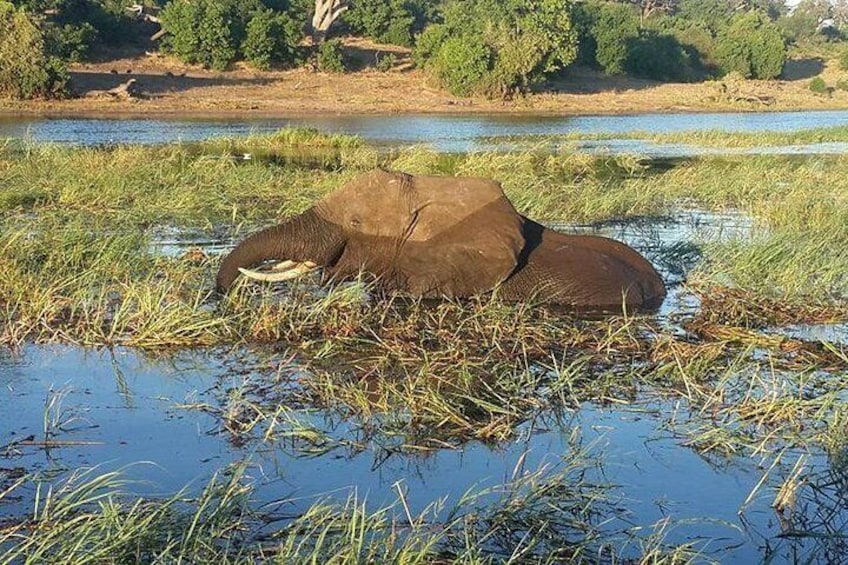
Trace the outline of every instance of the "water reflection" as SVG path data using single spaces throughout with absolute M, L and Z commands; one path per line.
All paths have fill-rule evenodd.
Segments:
M 130 465 L 126 471 L 130 478 L 152 481 L 132 487 L 140 494 L 171 493 L 190 482 L 199 486 L 225 463 L 250 458 L 260 501 L 290 499 L 289 510 L 298 512 L 327 495 L 342 500 L 353 490 L 375 508 L 393 501 L 400 481 L 413 514 L 443 496 L 452 504 L 470 489 L 479 490 L 509 481 L 517 468 L 532 470 L 570 458 L 577 447 L 591 455 L 584 477 L 595 484 L 613 485 L 603 528 L 611 532 L 650 532 L 652 525 L 670 519 L 667 544 L 713 539 L 708 551 L 717 552 L 725 563 L 752 563 L 775 551 L 780 556 L 824 543 L 813 535 L 845 520 L 841 491 L 846 480 L 820 456 L 809 458 L 810 487 L 803 490 L 805 505 L 794 511 L 793 528 L 812 534 L 803 540 L 784 540 L 767 490 L 791 474 L 796 457 L 788 457 L 770 469 L 764 485 L 759 485 L 763 472 L 758 462 L 745 459 L 717 465 L 681 445 L 664 427 L 665 420 L 679 408 L 666 401 L 612 409 L 587 404 L 562 419 L 543 418 L 523 424 L 515 440 L 495 448 L 473 442 L 458 449 L 440 449 L 424 457 L 413 455 L 380 458 L 378 446 L 348 451 L 334 451 L 320 457 L 306 456 L 286 443 L 268 444 L 258 441 L 233 446 L 211 410 L 185 409 L 187 404 L 221 408 L 228 388 L 239 385 L 248 373 L 259 382 L 273 382 L 281 359 L 265 352 L 243 352 L 236 364 L 229 352 L 185 352 L 166 358 L 145 358 L 132 351 L 28 346 L 17 357 L 0 359 L 0 379 L 5 385 L 0 393 L 0 428 L 6 449 L 0 454 L 0 467 L 57 472 L 65 468 L 99 464 L 104 472 L 145 460 L 154 465 Z M 84 417 L 87 425 L 55 430 L 56 447 L 51 450 L 37 444 L 15 444 L 16 438 L 42 437 L 45 404 L 59 386 L 66 390 L 62 411 Z M 339 422 L 304 408 L 293 410 L 332 430 Z M 0 515 L 16 514 L 27 508 L 31 501 L 4 501 L 0 506 Z M 624 552 L 636 555 L 637 545 L 623 537 Z

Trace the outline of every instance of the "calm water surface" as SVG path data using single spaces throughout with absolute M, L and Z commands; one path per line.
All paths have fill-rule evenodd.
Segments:
M 540 137 L 573 133 L 592 134 L 631 134 L 635 132 L 664 133 L 715 130 L 730 132 L 788 132 L 808 129 L 848 125 L 848 111 L 805 111 L 807 112 L 650 114 L 615 116 L 542 117 L 489 115 L 469 116 L 439 115 L 415 116 L 316 116 L 279 119 L 211 120 L 169 120 L 43 119 L 27 118 L 0 120 L 0 138 L 24 138 L 39 142 L 93 145 L 119 143 L 155 144 L 177 141 L 194 141 L 216 136 L 237 136 L 271 131 L 290 126 L 314 127 L 322 131 L 357 135 L 372 143 L 394 146 L 424 144 L 440 151 L 453 151 L 508 149 L 509 143 L 491 143 L 489 139 L 513 136 Z M 722 151 L 717 148 L 696 148 L 675 144 L 660 144 L 635 140 L 608 139 L 601 142 L 587 142 L 569 146 L 580 150 L 598 152 L 632 152 L 661 156 L 682 156 L 705 152 L 712 153 Z M 848 144 L 830 143 L 769 148 L 759 150 L 775 153 L 845 153 L 848 149 Z M 733 152 L 751 152 L 747 149 Z

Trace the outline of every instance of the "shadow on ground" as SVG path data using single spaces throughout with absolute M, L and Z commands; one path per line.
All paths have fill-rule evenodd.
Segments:
M 813 57 L 809 58 L 786 60 L 781 78 L 788 80 L 799 80 L 810 79 L 820 74 L 825 68 L 824 60 L 819 57 Z
M 180 73 L 167 72 L 162 74 L 144 73 L 134 73 L 132 68 L 127 66 L 113 69 L 111 73 L 77 71 L 70 72 L 71 88 L 74 95 L 83 96 L 92 91 L 106 91 L 117 87 L 132 78 L 136 80 L 136 87 L 146 95 L 155 97 L 162 94 L 206 87 L 252 85 L 264 86 L 273 83 L 276 79 L 259 77 L 253 78 L 245 77 L 235 78 L 213 77 L 193 77 Z

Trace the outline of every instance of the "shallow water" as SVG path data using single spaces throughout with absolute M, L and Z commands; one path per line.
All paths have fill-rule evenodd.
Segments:
M 442 449 L 428 456 L 394 455 L 381 463 L 379 450 L 373 444 L 361 451 L 336 450 L 320 457 L 305 457 L 284 445 L 269 445 L 253 442 L 234 446 L 211 414 L 184 406 L 202 404 L 216 408 L 225 390 L 246 378 L 267 379 L 270 368 L 247 375 L 237 375 L 227 365 L 224 352 L 186 352 L 167 359 L 146 359 L 131 351 L 28 346 L 18 355 L 0 357 L 0 406 L 0 436 L 7 447 L 0 453 L 1 468 L 19 467 L 46 472 L 91 465 L 104 472 L 125 467 L 129 478 L 147 481 L 130 487 L 139 494 L 170 494 L 189 483 L 199 486 L 227 462 L 249 458 L 260 501 L 289 500 L 287 511 L 296 511 L 328 496 L 342 501 L 353 490 L 376 508 L 393 501 L 400 481 L 413 513 L 443 497 L 454 503 L 469 489 L 480 489 L 506 482 L 519 462 L 528 470 L 556 463 L 574 447 L 568 440 L 575 427 L 581 430 L 581 445 L 603 462 L 600 468 L 591 468 L 589 477 L 616 486 L 608 493 L 618 510 L 612 512 L 607 529 L 615 531 L 637 525 L 648 529 L 663 519 L 671 520 L 666 542 L 680 543 L 712 538 L 708 551 L 718 553 L 724 563 L 750 563 L 762 560 L 766 543 L 789 550 L 791 542 L 779 539 L 775 513 L 770 507 L 774 487 L 790 472 L 792 457 L 773 470 L 763 486 L 755 490 L 764 473 L 758 462 L 741 459 L 714 463 L 687 449 L 663 427 L 670 414 L 686 408 L 660 402 L 613 409 L 586 405 L 564 422 L 541 421 L 523 426 L 516 440 L 495 448 L 472 442 L 459 449 Z M 42 440 L 45 401 L 62 390 L 61 406 L 54 413 L 65 423 L 50 437 L 60 445 L 50 448 L 12 444 L 31 435 Z M 30 503 L 2 502 L 0 515 L 17 514 Z M 266 367 L 280 360 L 271 356 L 257 364 Z M 818 457 L 815 464 L 826 471 L 826 462 Z M 298 411 L 303 418 L 316 417 L 305 411 Z M 753 492 L 753 502 L 744 503 Z
M 392 146 L 427 145 L 439 151 L 455 152 L 510 149 L 509 142 L 491 144 L 491 138 L 519 137 L 530 138 L 569 134 L 631 134 L 635 132 L 666 133 L 715 130 L 729 132 L 784 132 L 848 125 L 848 111 L 807 111 L 801 112 L 749 113 L 695 113 L 606 116 L 506 116 L 502 115 L 352 116 L 317 116 L 251 120 L 162 120 L 50 119 L 28 118 L 0 119 L 0 138 L 28 139 L 38 142 L 91 145 L 114 144 L 153 144 L 180 141 L 192 141 L 221 136 L 237 136 L 274 131 L 284 127 L 313 127 L 322 131 L 357 135 L 372 143 Z M 684 144 L 664 144 L 632 139 L 609 139 L 601 141 L 588 141 L 567 145 L 581 151 L 607 153 L 636 153 L 648 156 L 668 157 L 723 153 L 840 154 L 848 150 L 848 144 L 832 143 L 739 149 L 691 147 Z

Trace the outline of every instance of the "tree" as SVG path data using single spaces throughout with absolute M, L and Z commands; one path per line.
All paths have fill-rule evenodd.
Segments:
M 349 7 L 349 0 L 315 0 L 315 8 L 312 19 L 312 40 L 314 45 L 318 45 L 324 41 L 331 26 Z
M 749 12 L 734 16 L 726 29 L 721 32 L 717 40 L 715 56 L 724 72 L 738 72 L 747 78 L 768 79 L 776 78 L 782 71 L 786 57 L 786 47 L 782 36 L 777 27 L 760 12 Z
M 596 20 L 590 32 L 595 40 L 597 61 L 607 74 L 619 74 L 624 72 L 628 59 L 629 45 L 639 37 L 640 29 L 638 17 L 633 9 L 629 5 L 607 3 L 601 6 Z
M 61 61 L 47 53 L 42 31 L 23 9 L 19 9 L 9 2 L 0 1 L 0 97 L 22 98 L 51 97 L 63 95 L 67 74 L 65 68 Z
M 572 25 L 570 3 L 566 0 L 454 0 L 445 5 L 443 14 L 444 22 L 427 27 L 421 37 L 414 57 L 447 87 L 459 95 L 475 92 L 493 96 L 508 97 L 517 92 L 525 92 L 530 86 L 574 61 L 576 57 L 576 34 Z M 455 76 L 459 72 L 447 67 L 457 64 L 458 59 L 466 59 L 472 67 L 460 73 L 467 78 L 452 84 L 464 84 L 460 89 L 445 83 L 445 77 Z M 480 72 L 481 61 L 485 61 L 485 72 Z

